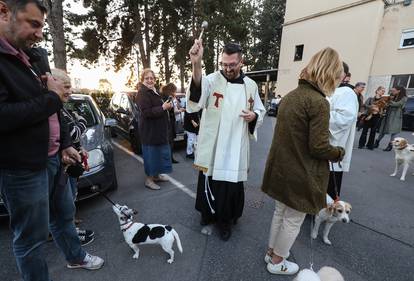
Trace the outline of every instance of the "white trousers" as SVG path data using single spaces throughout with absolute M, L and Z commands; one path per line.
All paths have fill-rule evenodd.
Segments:
M 287 206 L 279 201 L 275 200 L 276 202 L 275 209 L 273 217 L 270 231 L 269 244 L 269 248 L 272 248 L 275 255 L 286 258 L 289 256 L 289 252 L 298 235 L 300 231 L 301 226 L 305 218 L 306 214 L 298 211 Z
M 187 155 L 194 153 L 194 149 L 196 144 L 197 144 L 197 135 L 194 133 L 193 133 L 186 131 L 187 137 L 187 146 L 186 151 Z

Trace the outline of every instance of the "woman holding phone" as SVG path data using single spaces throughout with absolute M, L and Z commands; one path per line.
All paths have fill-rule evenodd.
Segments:
M 171 151 L 169 143 L 169 136 L 168 132 L 169 120 L 168 112 L 173 106 L 170 100 L 164 102 L 155 87 L 155 73 L 150 69 L 143 69 L 138 86 L 138 92 L 136 96 L 135 101 L 140 111 L 139 126 L 144 162 L 144 167 L 147 177 L 145 181 L 145 186 L 150 189 L 159 191 L 160 187 L 156 182 L 160 182 L 168 180 L 164 174 L 171 173 L 172 169 L 171 156 Z

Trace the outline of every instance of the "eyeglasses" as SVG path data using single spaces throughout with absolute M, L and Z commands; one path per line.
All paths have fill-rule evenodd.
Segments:
M 233 69 L 237 67 L 240 63 L 241 61 L 236 62 L 238 63 L 232 63 L 228 64 L 221 62 L 218 64 L 220 65 L 222 69 Z

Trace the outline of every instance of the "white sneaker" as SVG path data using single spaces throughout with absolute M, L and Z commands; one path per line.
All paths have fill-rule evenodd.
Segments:
M 101 258 L 97 256 L 89 255 L 91 254 L 87 253 L 82 263 L 76 264 L 67 264 L 67 267 L 72 269 L 77 268 L 82 268 L 90 270 L 96 270 L 101 268 L 104 263 L 104 260 Z
M 295 263 L 289 261 L 285 259 L 283 259 L 280 263 L 276 264 L 271 263 L 271 262 L 267 264 L 267 269 L 270 273 L 274 274 L 283 275 L 292 275 L 296 274 L 299 270 L 299 266 Z
M 272 259 L 272 258 L 267 252 L 264 258 L 265 263 L 270 263 Z M 289 258 L 290 254 L 290 252 L 289 250 L 288 256 L 285 258 Z

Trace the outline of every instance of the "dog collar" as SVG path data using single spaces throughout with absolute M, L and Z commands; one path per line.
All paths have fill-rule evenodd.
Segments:
M 130 222 L 130 223 L 126 228 L 120 229 L 124 232 L 130 228 L 133 224 L 135 222 Z M 121 226 L 123 226 L 122 224 Z

